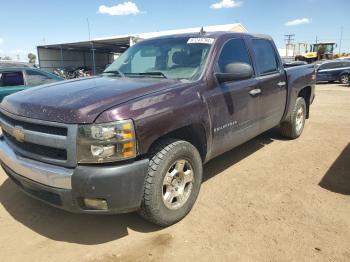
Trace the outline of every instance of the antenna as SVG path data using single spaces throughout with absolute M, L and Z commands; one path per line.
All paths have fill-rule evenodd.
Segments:
M 205 32 L 203 27 L 201 27 L 200 32 L 199 31 L 200 35 L 203 35 L 207 32 Z
M 91 40 L 90 29 L 90 25 L 88 17 L 87 19 L 86 17 L 88 30 L 89 42 Z

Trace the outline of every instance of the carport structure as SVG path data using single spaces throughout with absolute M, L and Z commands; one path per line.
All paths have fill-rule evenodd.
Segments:
M 133 44 L 133 37 L 129 36 L 126 37 L 122 37 L 87 41 L 59 44 L 37 46 L 39 64 L 40 68 L 50 71 L 52 71 L 56 68 L 69 68 L 86 67 L 91 69 L 95 73 L 102 71 L 106 66 L 114 61 L 114 55 L 122 53 L 131 45 Z
M 52 71 L 56 68 L 71 68 L 86 67 L 92 70 L 94 74 L 102 72 L 106 66 L 114 61 L 114 57 L 124 52 L 128 48 L 138 41 L 154 37 L 176 34 L 187 33 L 200 32 L 201 27 L 196 27 L 190 28 L 162 31 L 143 33 L 103 38 L 99 38 L 87 41 L 68 43 L 44 45 L 38 46 L 37 49 L 39 64 L 40 68 L 48 71 Z M 208 26 L 204 26 L 203 29 L 208 32 L 219 31 L 246 32 L 248 31 L 239 23 L 232 24 Z

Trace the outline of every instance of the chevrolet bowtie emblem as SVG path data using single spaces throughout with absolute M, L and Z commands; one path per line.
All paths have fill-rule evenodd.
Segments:
M 24 132 L 22 127 L 16 126 L 15 126 L 12 132 L 12 134 L 18 142 L 24 142 L 25 137 Z

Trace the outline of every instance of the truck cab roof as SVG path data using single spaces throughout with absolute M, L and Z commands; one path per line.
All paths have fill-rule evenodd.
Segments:
M 142 41 L 149 41 L 159 39 L 173 38 L 182 37 L 201 37 L 218 38 L 225 37 L 223 36 L 237 37 L 244 38 L 242 37 L 258 38 L 262 38 L 270 40 L 273 38 L 268 35 L 264 34 L 244 33 L 240 32 L 222 31 L 217 31 L 215 32 L 209 32 L 199 33 L 201 32 L 196 33 L 194 32 L 190 33 L 186 33 L 170 35 L 156 37 L 148 39 Z

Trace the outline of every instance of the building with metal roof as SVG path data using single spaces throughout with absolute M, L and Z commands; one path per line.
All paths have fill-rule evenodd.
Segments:
M 179 29 L 153 32 L 140 33 L 134 34 L 113 36 L 109 37 L 92 39 L 92 40 L 69 43 L 62 43 L 37 46 L 38 59 L 40 68 L 50 71 L 54 70 L 56 68 L 72 68 L 85 67 L 90 68 L 93 72 L 98 73 L 102 71 L 109 64 L 113 62 L 115 56 L 124 52 L 125 50 L 138 41 L 155 37 L 177 34 L 199 32 L 202 27 L 194 27 L 192 28 Z M 222 31 L 243 32 L 248 32 L 241 23 L 235 23 L 233 24 L 229 24 L 209 26 L 204 26 L 203 29 L 208 32 Z

